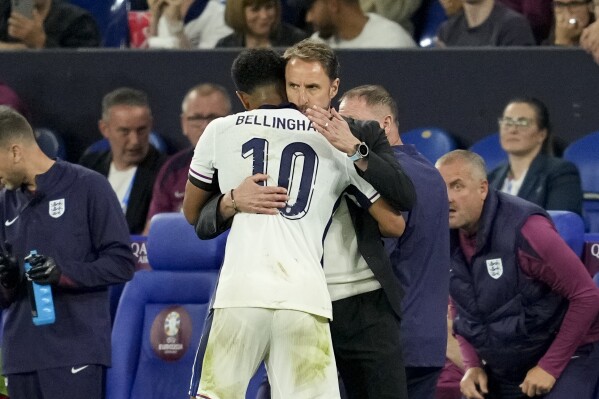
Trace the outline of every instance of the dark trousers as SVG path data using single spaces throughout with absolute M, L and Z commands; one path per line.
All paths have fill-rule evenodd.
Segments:
M 536 397 L 547 399 L 595 399 L 599 398 L 599 342 L 585 345 L 577 349 L 575 353 L 550 392 L 546 395 Z M 487 370 L 489 381 L 489 394 L 486 399 L 529 399 L 529 397 L 523 394 L 519 386 L 523 381 L 503 381 L 494 377 L 492 372 Z
M 7 389 L 11 399 L 104 399 L 104 387 L 105 367 L 98 365 L 90 365 L 86 367 L 82 366 L 55 368 L 42 370 L 36 372 L 15 374 L 7 375 L 8 383 Z
M 438 379 L 441 373 L 442 367 L 408 367 L 405 368 L 407 381 L 408 399 L 435 399 L 436 388 Z
M 393 311 L 382 289 L 374 291 L 357 295 L 333 302 L 333 320 L 331 324 L 331 331 L 337 366 L 349 399 L 407 399 L 407 388 L 400 335 L 400 320 Z

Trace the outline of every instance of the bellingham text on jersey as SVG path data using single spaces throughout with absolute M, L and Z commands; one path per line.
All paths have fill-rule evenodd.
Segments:
M 266 115 L 242 114 L 237 116 L 236 125 L 245 124 L 256 125 L 275 128 L 275 129 L 298 130 L 306 131 L 307 130 L 315 130 L 311 122 L 307 119 L 291 119 Z

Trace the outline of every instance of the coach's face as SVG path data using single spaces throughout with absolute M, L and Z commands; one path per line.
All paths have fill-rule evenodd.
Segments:
M 287 62 L 286 69 L 286 89 L 288 100 L 296 105 L 303 113 L 309 107 L 316 105 L 326 109 L 329 109 L 332 98 L 337 94 L 339 85 L 339 79 L 331 80 L 320 62 L 316 61 L 308 61 L 297 58 L 292 58 Z

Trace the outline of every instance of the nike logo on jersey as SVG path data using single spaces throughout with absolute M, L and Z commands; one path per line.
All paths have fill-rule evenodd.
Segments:
M 174 194 L 175 198 L 180 199 L 184 198 L 185 193 L 183 192 L 175 191 Z
M 71 372 L 72 374 L 76 374 L 80 372 L 90 366 L 88 365 L 86 365 L 84 366 L 76 368 L 74 367 L 71 368 Z
M 17 215 L 14 219 L 10 220 L 6 220 L 5 222 L 5 226 L 7 226 L 7 227 L 11 225 L 17 220 L 19 216 Z

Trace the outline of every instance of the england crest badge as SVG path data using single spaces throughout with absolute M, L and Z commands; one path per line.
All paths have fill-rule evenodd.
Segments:
M 49 215 L 54 218 L 58 218 L 64 214 L 65 210 L 65 200 L 64 198 L 62 199 L 54 200 L 49 202 Z
M 497 279 L 502 276 L 503 272 L 503 268 L 501 258 L 496 258 L 498 259 L 492 259 L 486 260 L 486 264 L 487 268 L 489 274 L 492 278 Z

